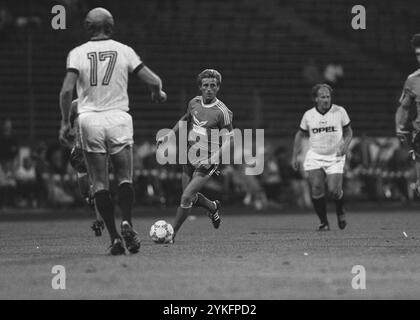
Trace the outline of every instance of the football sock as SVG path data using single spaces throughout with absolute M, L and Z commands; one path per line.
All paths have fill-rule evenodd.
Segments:
M 114 216 L 114 207 L 109 190 L 101 190 L 96 192 L 94 196 L 96 207 L 103 219 L 108 231 L 111 238 L 112 244 L 115 239 L 120 237 L 116 229 L 115 221 Z
M 336 212 L 339 216 L 340 215 L 344 213 L 344 192 L 342 192 L 342 194 L 340 198 L 335 200 L 336 208 Z
M 328 224 L 327 215 L 327 210 L 326 197 L 324 196 L 318 199 L 312 198 L 312 200 L 315 211 L 319 218 L 322 224 Z
M 176 214 L 173 229 L 174 227 L 174 233 L 176 234 L 180 228 L 181 226 L 188 216 L 190 212 L 191 208 L 192 207 L 186 208 L 184 208 L 180 206 L 178 206 Z
M 119 185 L 117 193 L 118 193 L 118 206 L 120 207 L 122 215 L 122 221 L 128 221 L 131 226 L 132 226 L 131 218 L 131 214 L 132 208 L 134 201 L 134 192 L 133 187 L 131 183 L 126 182 Z
M 207 198 L 202 194 L 198 192 L 196 200 L 194 204 L 195 205 L 206 209 L 212 213 L 216 210 L 216 207 L 213 201 L 212 201 Z

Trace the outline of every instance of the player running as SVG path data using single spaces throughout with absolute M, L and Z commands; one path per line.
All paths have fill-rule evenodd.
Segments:
M 402 94 L 399 101 L 400 104 L 395 115 L 396 129 L 396 133 L 401 142 L 408 146 L 410 154 L 415 162 L 416 180 L 416 193 L 420 195 L 420 126 L 420 69 L 419 69 L 409 75 L 405 82 Z M 420 34 L 415 34 L 412 38 L 411 43 L 418 62 L 420 65 Z
M 312 89 L 312 96 L 317 105 L 305 112 L 300 124 L 300 130 L 296 133 L 295 137 L 292 162 L 296 171 L 299 166 L 297 157 L 301 150 L 303 137 L 309 136 L 309 148 L 304 161 L 303 168 L 307 172 L 311 190 L 311 194 L 314 208 L 320 220 L 319 231 L 327 231 L 330 229 L 327 217 L 327 211 L 325 191 L 325 181 L 327 184 L 329 192 L 335 201 L 338 224 L 340 229 L 345 229 L 346 223 L 344 208 L 344 195 L 342 187 L 343 179 L 343 173 L 346 155 L 352 136 L 352 131 L 347 113 L 343 107 L 333 104 L 331 98 L 333 91 L 329 85 L 325 84 L 317 84 Z
M 74 141 L 72 145 L 66 145 L 71 148 L 70 159 L 70 163 L 73 168 L 77 174 L 77 180 L 80 193 L 83 199 L 90 209 L 95 212 L 96 220 L 92 223 L 91 228 L 94 232 L 95 236 L 101 236 L 104 228 L 104 223 L 94 203 L 93 195 L 91 193 L 91 184 L 88 175 L 82 148 L 81 138 L 78 123 L 77 99 L 72 102 L 70 114 L 70 125 L 73 130 L 74 134 Z
M 171 243 L 173 243 L 176 235 L 185 220 L 188 216 L 193 205 L 202 207 L 206 209 L 214 227 L 218 229 L 221 222 L 219 211 L 220 209 L 220 203 L 218 200 L 212 201 L 199 192 L 209 180 L 212 175 L 217 173 L 219 160 L 224 150 L 229 148 L 231 138 L 233 137 L 232 120 L 233 114 L 217 96 L 222 80 L 221 74 L 217 71 L 213 69 L 206 69 L 199 74 L 197 78 L 198 86 L 202 96 L 197 96 L 188 103 L 187 112 L 173 128 L 173 132 L 177 132 L 180 124 L 187 123 L 188 129 L 188 154 L 196 154 L 202 151 L 200 155 L 195 159 L 188 158 L 188 164 L 183 165 L 182 182 L 183 194 L 173 223 L 174 233 Z M 220 143 L 219 136 L 212 140 L 211 129 L 226 130 L 220 131 L 222 144 Z M 167 139 L 167 135 L 158 139 L 158 145 Z
M 110 12 L 102 8 L 95 8 L 88 13 L 84 23 L 90 40 L 82 45 L 71 50 L 67 58 L 67 71 L 60 94 L 60 105 L 62 116 L 59 140 L 67 140 L 70 130 L 70 110 L 74 87 L 77 83 L 78 107 L 78 124 L 82 140 L 82 147 L 87 166 L 89 178 L 92 184 L 92 192 L 96 206 L 104 221 L 111 239 L 110 254 L 115 255 L 125 254 L 125 250 L 121 237 L 116 228 L 114 216 L 114 205 L 109 189 L 108 158 L 112 161 L 114 175 L 118 186 L 117 194 L 118 198 L 118 204 L 122 213 L 121 234 L 127 249 L 130 253 L 137 253 L 140 247 L 140 243 L 137 232 L 133 228 L 131 220 L 131 212 L 134 199 L 134 193 L 132 185 L 132 158 L 133 130 L 132 117 L 128 114 L 129 104 L 127 90 L 128 74 L 133 73 L 147 84 L 151 91 L 152 102 L 162 102 L 166 100 L 166 94 L 162 90 L 162 83 L 159 77 L 148 68 L 144 64 L 132 48 L 111 39 L 114 26 L 114 21 Z

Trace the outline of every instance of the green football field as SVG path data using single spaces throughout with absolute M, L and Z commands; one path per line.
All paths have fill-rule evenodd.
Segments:
M 162 219 L 172 222 L 172 209 L 136 209 L 134 223 L 142 238 L 142 249 L 138 254 L 114 257 L 107 254 L 108 236 L 95 237 L 89 229 L 91 218 L 81 216 L 71 218 L 72 212 L 46 215 L 38 213 L 41 218 L 0 218 L 0 299 L 189 299 L 420 299 L 420 212 L 409 211 L 378 213 L 362 211 L 348 215 L 349 226 L 343 231 L 337 229 L 334 214 L 329 215 L 332 231 L 321 233 L 314 231 L 318 223 L 313 213 L 277 213 L 273 211 L 255 212 L 248 210 L 244 213 L 242 208 L 225 208 L 222 212 L 222 223 L 219 230 L 213 229 L 210 220 L 198 210 L 183 226 L 174 245 L 156 245 L 148 238 L 148 229 L 155 220 Z M 65 277 L 65 289 L 53 289 L 52 284 L 58 282 L 51 270 L 58 265 L 63 266 L 65 271 L 58 274 Z

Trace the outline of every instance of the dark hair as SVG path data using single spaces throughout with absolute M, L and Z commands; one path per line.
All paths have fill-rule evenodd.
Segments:
M 312 87 L 311 94 L 312 99 L 315 99 L 317 97 L 318 93 L 318 91 L 322 88 L 327 88 L 329 91 L 331 96 L 333 94 L 333 90 L 331 86 L 325 83 L 321 83 L 323 84 L 316 84 L 316 85 Z
M 214 78 L 217 80 L 217 84 L 219 87 L 222 81 L 222 78 L 221 73 L 214 69 L 206 69 L 200 73 L 197 78 L 197 82 L 200 87 L 202 83 L 202 79 L 207 78 Z
M 413 36 L 411 40 L 411 45 L 413 49 L 415 49 L 419 47 L 420 47 L 420 34 L 417 34 L 413 35 Z

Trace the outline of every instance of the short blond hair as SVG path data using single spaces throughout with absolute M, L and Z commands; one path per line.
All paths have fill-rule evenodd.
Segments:
M 222 78 L 221 73 L 214 69 L 205 69 L 198 75 L 197 80 L 198 85 L 201 86 L 202 82 L 202 79 L 207 78 L 214 78 L 217 80 L 217 84 L 219 87 L 222 81 Z

